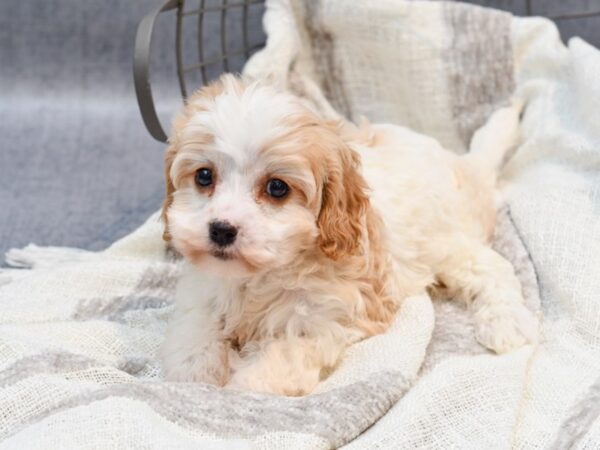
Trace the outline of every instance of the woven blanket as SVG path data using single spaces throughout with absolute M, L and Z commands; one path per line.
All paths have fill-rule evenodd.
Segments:
M 499 211 L 494 247 L 514 264 L 528 306 L 543 316 L 543 335 L 538 345 L 498 357 L 476 343 L 470 313 L 452 301 L 433 302 L 426 296 L 408 298 L 388 333 L 362 341 L 349 349 L 338 368 L 310 396 L 295 398 L 227 391 L 203 384 L 163 382 L 157 354 L 170 313 L 181 260 L 164 246 L 158 214 L 153 215 L 140 229 L 101 252 L 31 246 L 9 252 L 6 262 L 20 268 L 0 270 L 0 448 L 335 448 L 591 448 L 600 446 L 600 218 L 600 53 L 579 39 L 564 48 L 552 23 L 539 19 L 516 19 L 504 13 L 455 3 L 384 1 L 359 3 L 342 0 L 268 1 L 265 25 L 269 38 L 266 49 L 252 59 L 246 69 L 249 76 L 270 76 L 311 101 L 327 115 L 400 123 L 432 135 L 449 148 L 466 152 L 472 132 L 515 91 L 529 102 L 522 123 L 524 139 L 502 174 L 505 204 Z

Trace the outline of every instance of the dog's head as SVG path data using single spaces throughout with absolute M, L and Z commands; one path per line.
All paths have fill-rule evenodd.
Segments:
M 318 252 L 331 259 L 338 260 L 360 251 L 365 226 L 364 215 L 368 202 L 365 183 L 359 172 L 359 157 L 343 142 L 334 126 L 323 121 L 297 98 L 264 83 L 246 83 L 230 74 L 202 89 L 189 99 L 184 109 L 174 122 L 174 131 L 166 156 L 167 193 L 163 209 L 165 228 L 164 237 L 193 264 L 203 270 L 211 270 L 225 276 L 241 276 L 286 266 L 306 252 Z

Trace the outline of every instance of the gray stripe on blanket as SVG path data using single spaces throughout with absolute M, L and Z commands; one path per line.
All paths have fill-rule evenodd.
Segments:
M 558 429 L 558 435 L 552 446 L 548 447 L 552 450 L 559 450 L 576 448 L 586 434 L 591 430 L 592 426 L 596 420 L 600 419 L 600 379 L 599 377 L 593 385 L 585 392 L 583 397 L 575 406 L 571 408 L 569 416 L 562 425 Z
M 142 295 L 131 295 L 127 296 L 118 296 L 110 298 L 95 298 L 80 300 L 72 319 L 79 320 L 87 320 L 101 318 L 117 322 L 125 323 L 124 314 L 129 311 L 163 308 L 169 306 L 171 302 L 164 296 Z
M 541 302 L 539 281 L 535 263 L 515 223 L 509 206 L 505 205 L 498 211 L 493 247 L 496 251 L 510 261 L 521 284 L 525 304 L 532 312 L 539 313 L 541 309 Z
M 105 367 L 109 364 L 88 357 L 75 354 L 68 352 L 48 352 L 46 353 L 33 355 L 22 358 L 0 371 L 0 387 L 3 388 L 37 374 L 64 373 L 89 369 L 95 367 Z M 132 375 L 135 375 L 142 371 L 150 362 L 149 358 L 135 357 L 126 358 L 116 364 L 116 368 Z
M 335 35 L 326 29 L 322 16 L 323 7 L 322 0 L 306 0 L 300 3 L 303 9 L 304 25 L 307 31 L 310 43 L 312 54 L 315 61 L 315 66 L 323 92 L 334 108 L 348 118 L 353 118 L 353 112 L 345 89 L 346 84 L 342 66 L 336 58 L 337 57 Z
M 451 2 L 443 2 L 444 17 L 452 34 L 451 45 L 444 55 L 452 106 L 452 111 L 459 135 L 466 149 L 474 132 L 483 125 L 491 113 L 508 100 L 514 89 L 515 85 L 513 74 L 513 54 L 510 34 L 511 30 L 511 14 L 486 8 L 481 8 L 470 5 Z
M 78 320 L 87 320 L 101 318 L 118 322 L 126 323 L 125 315 L 128 311 L 164 308 L 171 305 L 181 265 L 172 263 L 161 263 L 150 266 L 143 274 L 140 280 L 129 295 L 118 296 L 106 298 L 90 298 L 79 301 L 72 318 Z
M 135 288 L 135 291 L 142 290 L 150 290 L 163 289 L 169 291 L 173 291 L 175 287 L 182 266 L 173 261 L 168 263 L 161 263 L 150 266 L 143 275 Z
M 253 437 L 266 432 L 285 431 L 317 435 L 327 440 L 334 448 L 347 443 L 374 423 L 404 394 L 411 384 L 396 372 L 387 372 L 370 376 L 369 380 L 359 382 L 324 393 L 298 398 L 293 398 L 254 393 L 223 390 L 209 385 L 194 383 L 154 383 L 110 385 L 84 394 L 76 395 L 45 409 L 21 425 L 21 429 L 58 412 L 85 405 L 111 397 L 122 397 L 144 402 L 168 420 L 190 429 L 199 430 L 231 438 Z M 11 430 L 12 435 L 20 430 Z

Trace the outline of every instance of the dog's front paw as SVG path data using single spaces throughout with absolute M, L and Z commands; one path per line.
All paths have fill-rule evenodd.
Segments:
M 476 309 L 475 315 L 476 327 L 476 336 L 478 341 L 487 348 L 497 353 L 505 353 L 528 344 L 534 343 L 538 340 L 539 325 L 538 321 L 534 314 L 523 305 L 519 303 L 499 303 L 490 305 L 482 305 Z
M 192 352 L 182 350 L 166 355 L 163 348 L 163 371 L 166 381 L 189 382 L 202 382 L 224 387 L 229 378 L 229 367 L 227 355 L 227 350 L 224 344 L 215 344 L 211 346 L 197 349 Z
M 231 377 L 225 388 L 240 391 L 250 391 L 297 397 L 310 394 L 319 382 L 319 369 L 314 367 L 292 366 L 285 364 L 285 360 L 279 358 L 273 361 L 261 354 L 259 358 L 247 360 L 232 357 L 232 372 Z
M 286 396 L 297 397 L 307 395 L 314 389 L 314 385 L 306 386 L 294 384 L 294 380 L 276 380 L 270 379 L 248 378 L 234 375 L 225 387 L 227 389 L 238 391 L 247 391 L 267 393 Z

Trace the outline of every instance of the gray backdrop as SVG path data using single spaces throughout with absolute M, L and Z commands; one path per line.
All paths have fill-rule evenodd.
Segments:
M 134 94 L 132 76 L 132 56 L 135 28 L 140 18 L 163 0 L 31 0 L 18 2 L 0 1 L 0 256 L 10 247 L 20 247 L 32 242 L 42 245 L 61 245 L 100 249 L 134 229 L 159 207 L 163 196 L 163 145 L 153 140 L 144 128 Z M 154 41 L 152 79 L 156 96 L 166 127 L 172 113 L 181 104 L 174 68 L 174 12 L 161 15 Z M 212 13 L 206 17 L 207 58 L 216 56 L 221 45 L 218 38 L 219 14 Z M 189 51 L 186 56 L 189 63 L 195 62 L 195 17 L 185 18 Z M 231 46 L 240 41 L 239 15 L 231 14 L 228 24 Z M 251 35 L 262 34 L 260 24 L 262 6 L 251 10 Z M 233 60 L 232 69 L 241 69 L 242 58 Z M 213 75 L 221 71 L 222 67 L 216 66 L 210 70 Z
M 162 167 L 163 145 L 150 138 L 141 121 L 133 91 L 131 64 L 135 27 L 140 18 L 162 0 L 25 0 L 27 1 L 0 1 L 0 255 L 10 247 L 20 247 L 32 242 L 42 245 L 66 245 L 99 250 L 131 231 L 160 206 L 163 192 Z M 173 38 L 173 13 L 160 19 L 154 46 L 153 82 L 158 103 L 165 123 L 179 104 L 174 65 Z M 549 14 L 600 9 L 600 0 L 533 0 L 534 12 Z M 565 37 L 580 34 L 597 45 L 600 40 L 600 18 L 560 21 Z M 205 38 L 208 58 L 217 55 L 221 44 L 218 38 L 219 14 L 211 14 L 207 19 Z M 479 1 L 473 3 L 497 6 L 521 14 L 525 13 L 525 0 Z M 228 22 L 229 48 L 237 48 L 240 41 L 239 15 L 233 15 Z M 188 27 L 186 60 L 195 63 L 194 28 L 192 23 Z M 260 37 L 260 8 L 251 11 L 251 33 L 255 41 Z M 233 70 L 241 68 L 242 58 L 233 61 Z M 223 69 L 217 65 L 210 72 L 214 75 Z

